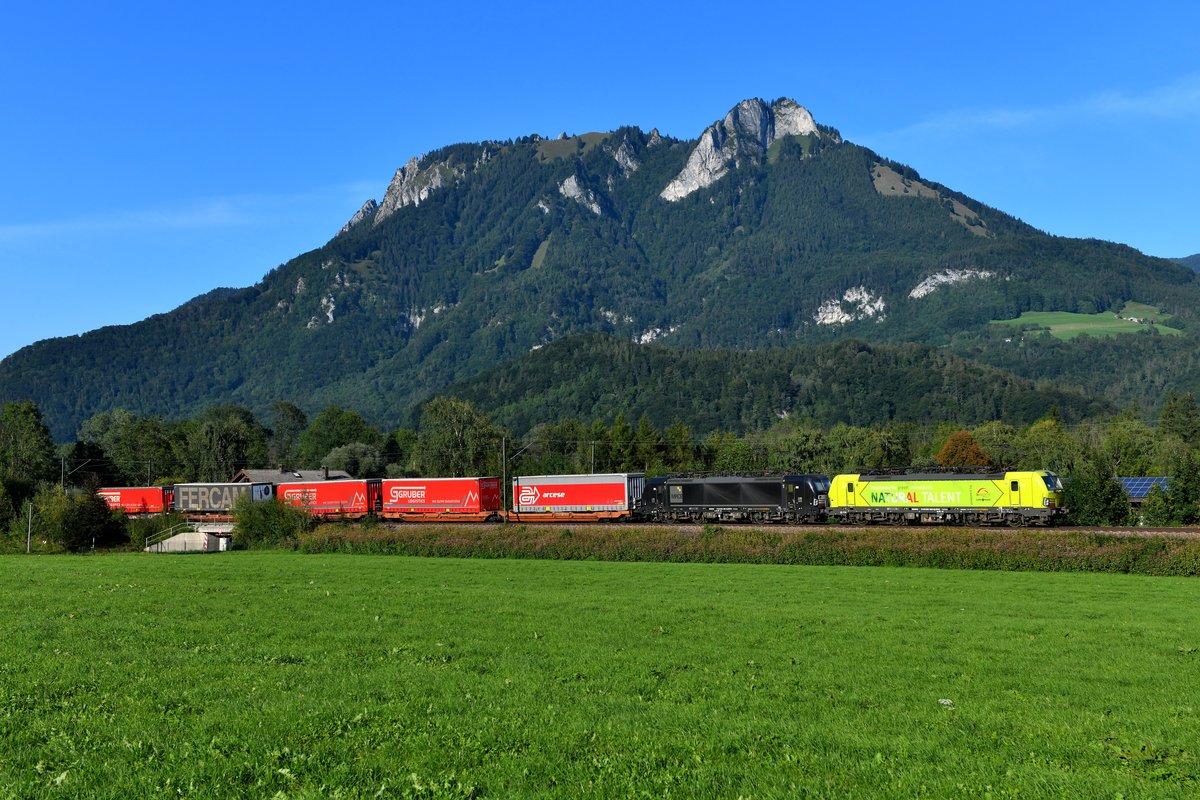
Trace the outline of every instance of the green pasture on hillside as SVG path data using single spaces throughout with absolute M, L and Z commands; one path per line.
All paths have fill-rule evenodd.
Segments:
M 1200 581 L 1097 574 L 984 572 L 917 569 L 443 559 L 259 552 L 212 555 L 11 556 L 0 559 L 0 600 L 7 633 L 0 641 L 0 797 L 647 797 L 961 796 L 1190 797 L 1200 790 Z
M 1162 334 L 1177 335 L 1182 331 L 1162 324 L 1171 320 L 1171 315 L 1161 313 L 1155 307 L 1140 303 L 1128 302 L 1117 316 L 1112 311 L 1095 314 L 1081 314 L 1066 312 L 1026 312 L 1016 319 L 995 321 L 995 323 L 1020 329 L 1048 329 L 1053 337 L 1068 340 L 1085 333 L 1094 336 L 1113 335 L 1142 332 L 1152 327 Z M 1153 324 L 1141 324 L 1118 317 L 1140 318 L 1158 320 Z

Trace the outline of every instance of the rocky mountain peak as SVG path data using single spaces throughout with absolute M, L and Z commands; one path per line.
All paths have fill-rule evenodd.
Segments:
M 758 160 L 764 157 L 768 148 L 777 140 L 787 136 L 799 135 L 822 136 L 810 112 L 791 99 L 782 98 L 769 105 L 760 98 L 741 101 L 722 119 L 705 130 L 682 171 L 659 195 L 664 199 L 673 202 L 713 183 L 746 160 Z
M 411 205 L 419 205 L 434 191 L 453 184 L 465 175 L 466 171 L 462 166 L 453 166 L 447 162 L 436 162 L 422 167 L 421 158 L 414 156 L 396 172 L 375 215 L 374 224 L 378 224 L 401 208 Z
M 368 218 L 373 218 L 377 211 L 378 207 L 378 203 L 372 198 L 366 201 L 363 205 L 340 230 L 339 233 L 345 233 Z

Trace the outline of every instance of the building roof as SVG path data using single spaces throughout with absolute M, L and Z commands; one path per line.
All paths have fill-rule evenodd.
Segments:
M 1162 491 L 1167 491 L 1169 481 L 1168 477 L 1159 476 L 1157 477 L 1123 477 L 1119 478 L 1125 490 L 1133 501 L 1140 502 L 1148 496 L 1152 487 L 1158 485 Z
M 275 484 L 300 481 L 309 482 L 315 481 L 352 479 L 354 477 L 342 470 L 319 469 L 315 470 L 295 470 L 283 468 L 275 469 L 243 469 L 233 477 L 232 482 L 239 483 L 266 483 Z

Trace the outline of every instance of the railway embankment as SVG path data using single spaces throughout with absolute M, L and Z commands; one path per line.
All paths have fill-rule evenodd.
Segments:
M 1085 529 L 990 529 L 939 527 L 798 527 L 567 525 L 490 525 L 411 525 L 364 527 L 327 525 L 303 534 L 290 545 L 305 553 L 388 554 L 433 557 L 495 558 L 806 565 L 889 566 L 1016 571 L 1099 572 L 1170 576 L 1200 576 L 1200 537 L 1185 531 L 1150 532 Z

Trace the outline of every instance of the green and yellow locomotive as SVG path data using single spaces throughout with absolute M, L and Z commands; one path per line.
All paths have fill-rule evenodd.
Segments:
M 884 474 L 839 474 L 832 479 L 829 494 L 828 518 L 831 522 L 872 523 L 939 523 L 985 525 L 1046 525 L 1065 514 L 1062 483 L 1054 473 L 1045 471 L 977 474 L 951 473 Z

